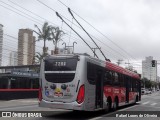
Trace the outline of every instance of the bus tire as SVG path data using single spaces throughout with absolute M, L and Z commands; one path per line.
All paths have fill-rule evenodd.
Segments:
M 137 94 L 136 98 L 136 102 L 140 101 L 139 100 L 138 98 L 139 98 Z
M 108 111 L 111 111 L 112 101 L 110 97 L 107 101 L 108 103 Z
M 116 97 L 113 104 L 113 111 L 116 111 L 118 108 L 118 98 Z

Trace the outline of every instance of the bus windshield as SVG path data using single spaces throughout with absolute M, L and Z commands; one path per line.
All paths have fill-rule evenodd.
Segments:
M 76 57 L 68 58 L 64 57 L 66 58 L 50 58 L 45 60 L 45 77 L 47 81 L 56 83 L 60 83 L 71 82 L 74 78 L 77 65 L 78 58 Z
M 49 59 L 45 60 L 45 71 L 75 71 L 76 70 L 77 62 L 77 58 L 63 58 L 59 59 Z

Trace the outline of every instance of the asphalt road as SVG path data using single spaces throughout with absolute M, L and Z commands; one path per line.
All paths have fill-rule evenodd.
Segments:
M 27 118 L 29 117 L 19 118 L 15 117 L 9 118 L 0 118 L 0 119 L 13 120 L 21 119 L 32 120 L 51 120 L 49 119 L 56 120 L 62 120 L 66 119 L 71 120 L 79 119 L 88 120 L 129 120 L 136 120 L 134 119 L 143 120 L 160 120 L 160 116 L 158 119 L 156 116 L 158 112 L 160 115 L 160 92 L 156 92 L 149 95 L 143 95 L 142 98 L 141 102 L 140 102 L 135 105 L 131 105 L 119 108 L 117 111 L 108 113 L 96 112 L 76 112 L 65 110 L 67 111 L 61 110 L 57 110 L 46 108 L 42 108 L 38 107 L 36 99 L 32 100 L 16 100 L 10 101 L 4 102 L 6 101 L 0 101 L 0 111 L 16 111 L 24 113 L 22 112 L 25 111 L 33 111 L 37 112 L 40 111 L 44 111 L 44 113 L 41 115 L 44 117 L 40 117 L 34 118 L 33 117 Z M 140 112 L 142 111 L 152 111 L 155 113 L 150 112 L 148 113 Z M 141 118 L 138 116 L 138 118 L 135 118 L 140 114 L 144 116 Z M 117 115 L 119 117 L 109 117 L 111 116 L 115 116 Z M 51 111 L 49 112 L 45 112 L 46 111 Z M 129 114 L 128 111 L 131 111 Z M 127 117 L 125 116 L 127 113 Z M 155 115 L 154 117 L 153 115 L 154 113 Z M 151 115 L 153 116 L 149 116 L 149 115 Z M 123 114 L 123 118 L 122 116 Z

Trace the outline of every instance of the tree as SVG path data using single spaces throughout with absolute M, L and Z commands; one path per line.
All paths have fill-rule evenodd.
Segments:
M 63 39 L 61 39 L 62 37 L 65 33 L 61 30 L 60 31 L 59 27 L 52 27 L 51 32 L 51 36 L 53 37 L 49 40 L 52 40 L 54 45 L 55 45 L 55 49 L 54 54 L 58 54 L 58 52 L 57 43 L 61 40 Z
M 152 82 L 146 78 L 143 78 L 142 81 L 143 85 L 145 85 L 145 88 L 151 88 L 152 86 Z
M 44 41 L 43 52 L 43 56 L 46 56 L 47 55 L 48 47 L 46 47 L 46 41 L 51 39 L 50 36 L 50 31 L 52 27 L 48 25 L 48 21 L 47 23 L 46 21 L 42 27 L 42 29 L 41 31 L 37 25 L 34 26 L 38 29 L 38 32 L 34 31 L 35 32 L 38 34 L 38 41 L 43 40 Z

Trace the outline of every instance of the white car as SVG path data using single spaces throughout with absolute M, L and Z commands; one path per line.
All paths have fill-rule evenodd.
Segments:
M 141 94 L 144 95 L 146 94 L 146 92 L 145 88 L 141 88 Z
M 151 94 L 153 92 L 150 90 L 146 89 L 146 94 Z

